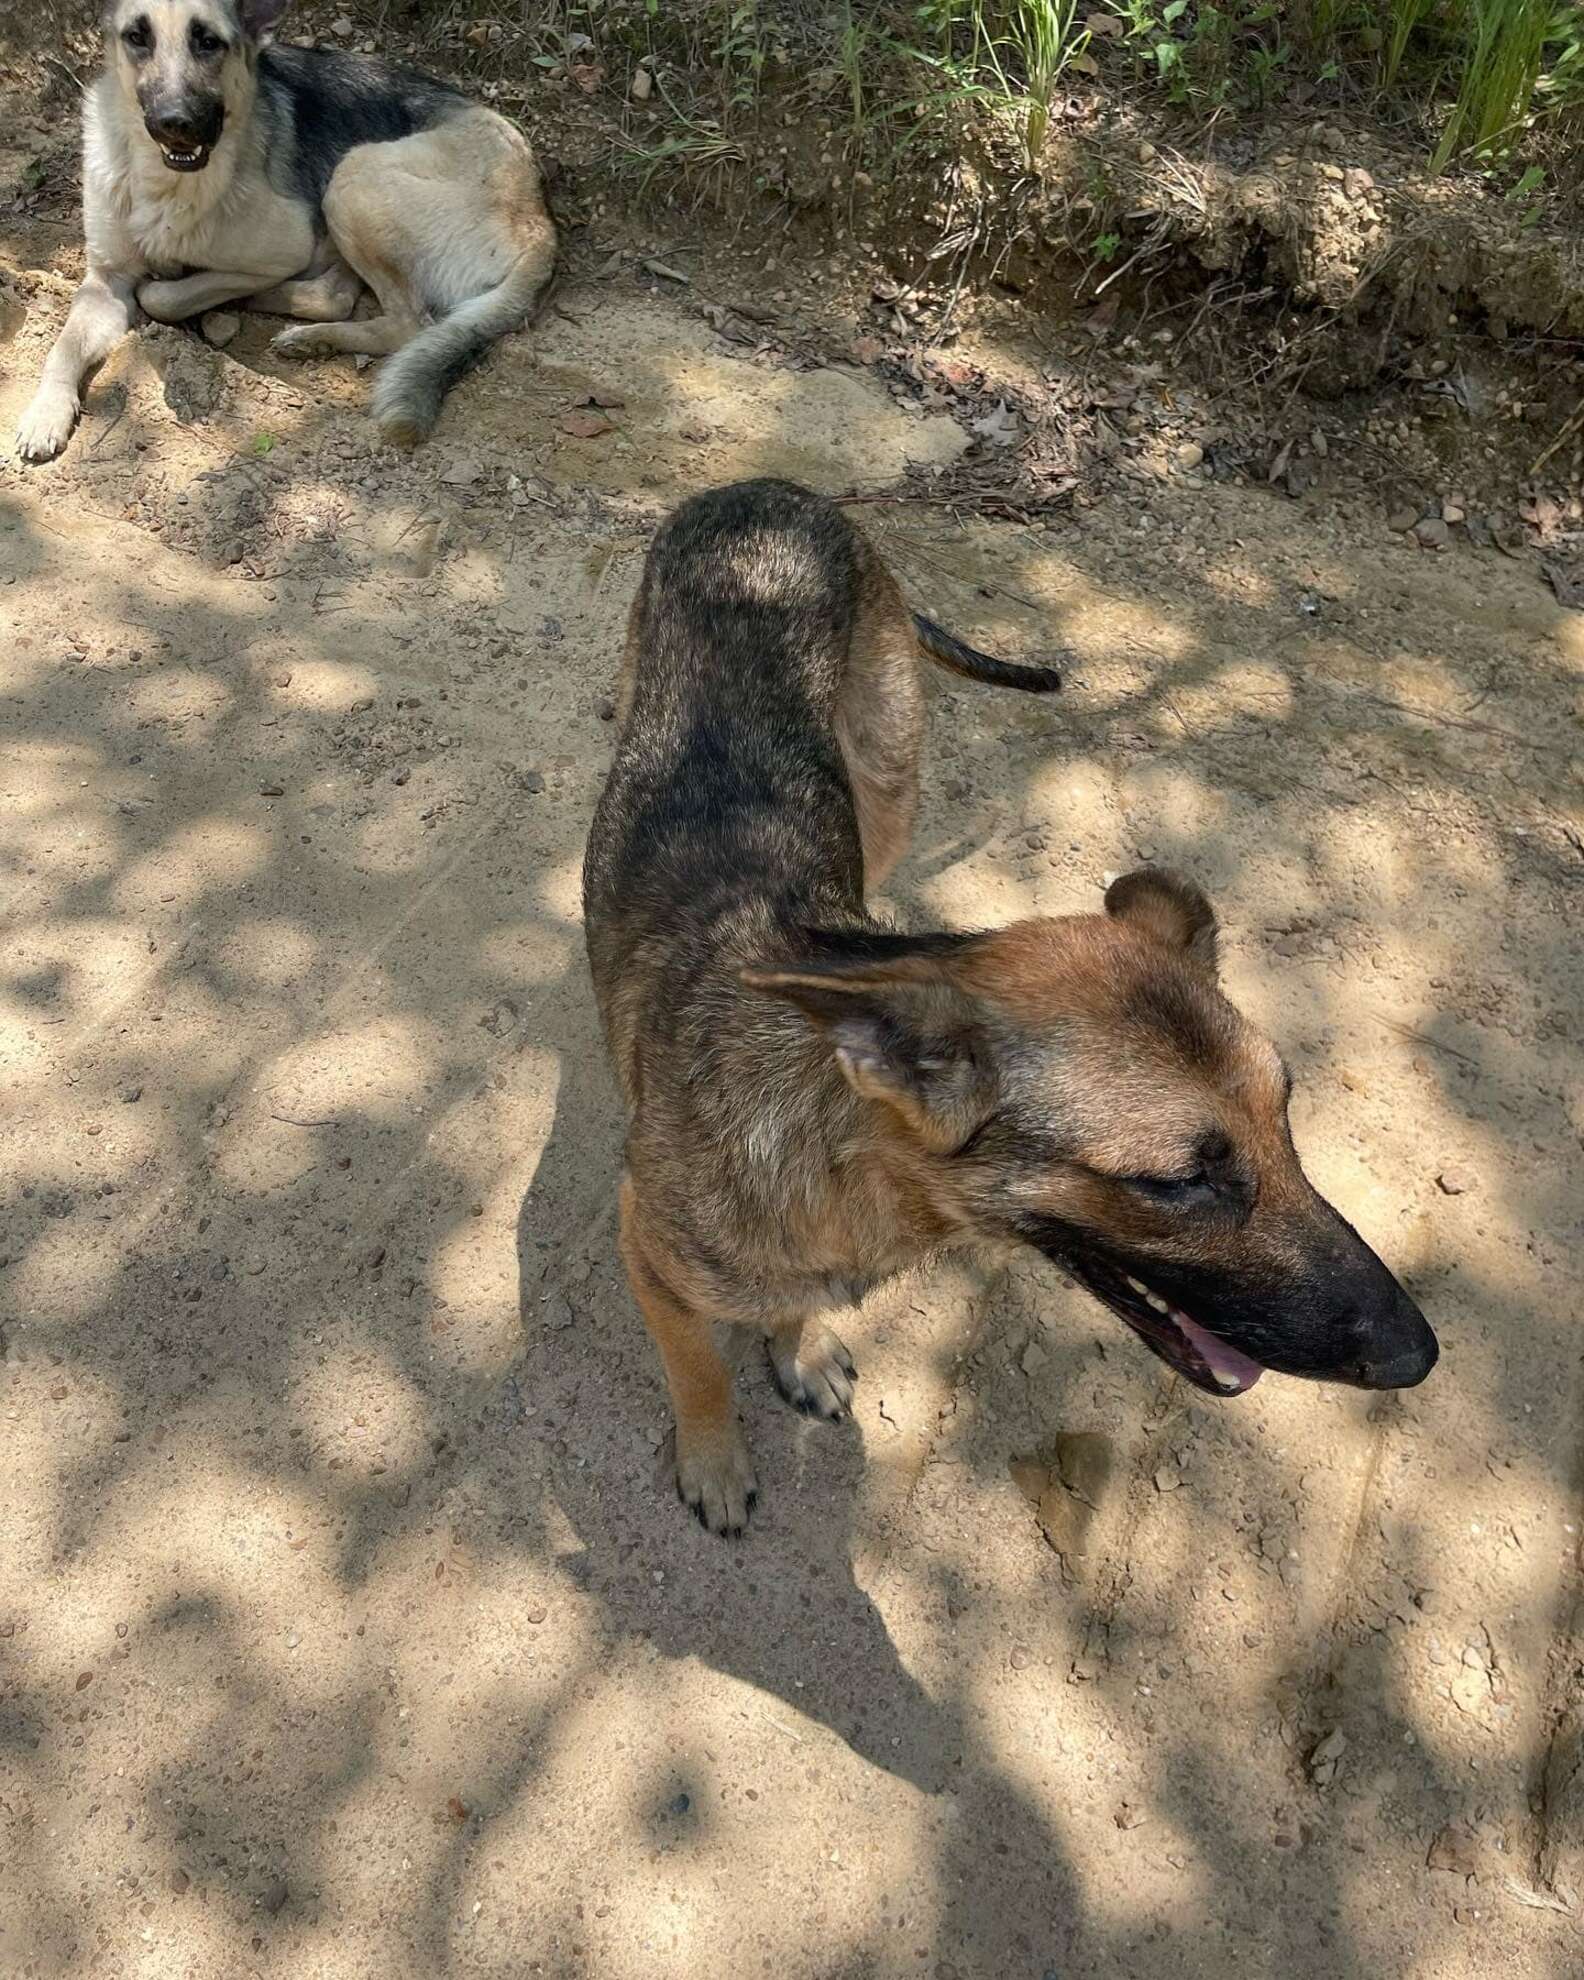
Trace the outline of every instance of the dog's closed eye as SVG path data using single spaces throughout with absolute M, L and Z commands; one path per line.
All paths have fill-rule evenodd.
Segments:
M 1142 1175 L 1123 1178 L 1127 1186 L 1152 1201 L 1171 1208 L 1189 1208 L 1212 1199 L 1216 1193 L 1216 1183 L 1202 1170 L 1185 1177 L 1157 1177 Z

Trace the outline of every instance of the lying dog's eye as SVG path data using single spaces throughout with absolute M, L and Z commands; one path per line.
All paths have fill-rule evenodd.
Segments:
M 1128 1179 L 1129 1186 L 1150 1199 L 1168 1205 L 1184 1205 L 1214 1191 L 1214 1186 L 1208 1175 L 1201 1171 L 1186 1178 L 1168 1178 L 1137 1176 Z
M 195 53 L 202 56 L 211 56 L 223 51 L 226 45 L 222 39 L 204 27 L 195 25 L 191 34 L 191 44 Z
M 146 52 L 152 45 L 152 35 L 147 21 L 140 19 L 129 26 L 123 31 L 122 40 L 129 49 L 138 52 Z

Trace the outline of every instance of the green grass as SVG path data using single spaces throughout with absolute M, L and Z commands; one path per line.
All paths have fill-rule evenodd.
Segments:
M 1514 182 L 1535 159 L 1537 141 L 1564 117 L 1584 118 L 1584 0 L 521 0 L 522 35 L 538 32 L 541 62 L 558 59 L 574 39 L 597 48 L 614 76 L 642 56 L 668 73 L 676 113 L 667 133 L 632 132 L 644 182 L 669 165 L 704 178 L 750 162 L 765 103 L 845 127 L 846 164 L 879 163 L 921 134 L 999 122 L 1034 172 L 1048 150 L 1062 100 L 1070 90 L 1112 99 L 1157 96 L 1199 117 L 1286 106 L 1306 115 L 1376 113 L 1396 130 L 1419 130 L 1434 170 L 1468 163 Z M 425 18 L 463 22 L 484 0 L 419 0 Z M 1561 146 L 1542 147 L 1549 185 L 1568 173 Z

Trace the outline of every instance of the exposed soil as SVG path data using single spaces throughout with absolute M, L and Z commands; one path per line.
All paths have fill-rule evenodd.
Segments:
M 897 274 L 853 247 L 749 260 L 706 213 L 665 227 L 611 210 L 570 231 L 569 275 L 547 317 L 458 389 L 430 446 L 405 459 L 374 447 L 354 368 L 276 365 L 255 321 L 222 354 L 184 331 L 133 336 L 106 365 L 60 463 L 0 469 L 5 914 L 0 1318 L 0 1969 L 7 1973 L 982 1976 L 1572 1976 L 1584 1897 L 1581 1269 L 1584 616 L 1565 608 L 1572 498 L 1515 472 L 1565 430 L 1560 373 L 1539 413 L 1473 412 L 1437 386 L 1434 355 L 1343 400 L 1223 392 L 1180 320 L 1138 291 L 1113 325 L 987 293 L 939 336 Z M 1107 874 L 1152 856 L 1194 871 L 1221 907 L 1230 990 L 1295 1062 L 1295 1130 L 1315 1180 L 1402 1273 L 1440 1331 L 1444 1360 L 1424 1389 L 1385 1400 L 1271 1378 L 1233 1405 L 1183 1390 L 1100 1310 L 1023 1257 L 894 1286 L 843 1329 L 862 1366 L 857 1423 L 835 1432 L 791 1416 L 753 1358 L 739 1385 L 765 1499 L 741 1547 L 714 1543 L 681 1514 L 660 1474 L 667 1402 L 611 1242 L 620 1128 L 580 954 L 577 868 L 601 775 L 622 620 L 654 521 L 687 491 L 769 468 L 847 495 L 920 606 L 1008 658 L 1073 654 L 1056 706 L 934 682 L 925 811 L 890 902 L 907 923 L 967 926 L 1093 906 Z M 76 272 L 72 202 L 38 191 L 0 233 L 0 431 L 20 414 Z

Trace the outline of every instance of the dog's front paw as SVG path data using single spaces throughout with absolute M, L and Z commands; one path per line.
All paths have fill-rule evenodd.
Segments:
M 39 388 L 19 423 L 16 439 L 17 454 L 26 461 L 45 461 L 57 455 L 66 444 L 77 418 L 78 401 L 69 388 L 44 385 Z
M 752 1466 L 740 1429 L 732 1422 L 724 1432 L 708 1440 L 678 1441 L 676 1476 L 678 1494 L 708 1530 L 720 1536 L 740 1536 L 757 1497 L 757 1485 Z
M 768 1339 L 767 1348 L 774 1378 L 782 1396 L 798 1410 L 832 1421 L 839 1420 L 851 1407 L 857 1371 L 852 1358 L 842 1341 L 827 1327 L 812 1324 Z

